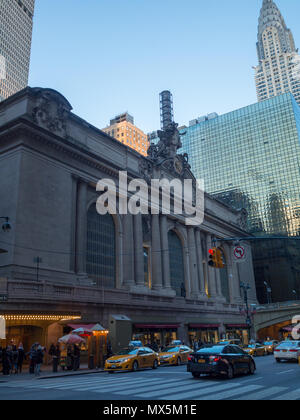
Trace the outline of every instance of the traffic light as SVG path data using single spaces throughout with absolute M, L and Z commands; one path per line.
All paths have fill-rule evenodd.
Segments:
M 217 248 L 215 247 L 211 248 L 213 249 L 209 249 L 209 258 L 208 265 L 212 267 L 217 267 Z
M 209 259 L 208 264 L 210 267 L 219 268 L 224 268 L 224 263 L 223 259 L 222 252 L 219 248 L 215 247 L 209 249 Z
M 224 264 L 222 252 L 218 247 L 217 249 L 217 268 L 224 268 Z

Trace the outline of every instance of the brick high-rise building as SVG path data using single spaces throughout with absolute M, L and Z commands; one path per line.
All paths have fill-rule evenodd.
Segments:
M 1 67 L 0 84 L 0 102 L 19 91 L 28 85 L 28 81 L 30 60 L 33 22 L 35 0 L 0 0 L 0 63 Z
M 122 143 L 135 150 L 146 157 L 149 146 L 149 142 L 147 136 L 144 132 L 134 125 L 134 119 L 131 115 L 126 112 L 117 116 L 110 121 L 110 125 L 102 130 Z

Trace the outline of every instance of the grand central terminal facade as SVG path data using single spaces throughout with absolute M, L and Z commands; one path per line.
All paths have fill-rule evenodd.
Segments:
M 0 307 L 0 315 L 6 319 L 6 342 L 22 342 L 27 349 L 33 342 L 39 342 L 48 347 L 74 325 L 102 324 L 109 332 L 109 338 L 114 349 L 129 343 L 129 339 L 138 338 L 145 342 L 154 340 L 163 345 L 176 338 L 189 343 L 195 339 L 213 341 L 226 337 L 240 337 L 247 341 L 250 331 L 246 322 L 243 284 L 249 285 L 248 298 L 249 305 L 257 303 L 250 245 L 243 241 L 247 257 L 241 262 L 236 262 L 232 252 L 232 243 L 226 238 L 246 238 L 245 225 L 245 212 L 234 210 L 205 194 L 204 201 L 204 221 L 198 225 L 187 225 L 183 216 L 174 213 L 142 214 L 99 214 L 96 204 L 99 197 L 96 187 L 99 180 L 110 179 L 118 186 L 120 171 L 126 172 L 129 180 L 143 179 L 150 185 L 152 179 L 194 179 L 188 163 L 188 156 L 180 154 L 180 145 L 172 142 L 177 134 L 174 124 L 172 141 L 165 132 L 159 144 L 150 147 L 148 157 L 143 157 L 74 114 L 70 103 L 59 93 L 50 89 L 26 88 L 0 104 L 0 216 L 9 217 L 12 228 L 9 232 L 0 231 Z M 225 267 L 217 269 L 209 265 L 209 250 L 215 243 L 221 251 Z

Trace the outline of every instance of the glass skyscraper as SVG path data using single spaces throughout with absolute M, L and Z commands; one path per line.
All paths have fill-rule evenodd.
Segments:
M 214 114 L 191 121 L 189 127 L 183 127 L 181 131 L 185 133 L 182 138 L 184 152 L 188 153 L 192 169 L 196 177 L 204 179 L 206 191 L 233 207 L 246 208 L 249 214 L 248 225 L 249 232 L 258 235 L 300 236 L 300 108 L 291 93 L 287 93 L 220 116 Z M 300 250 L 299 252 L 300 241 L 271 241 L 257 243 L 254 248 L 255 264 L 258 294 L 263 302 L 265 294 L 265 283 L 272 284 L 274 300 L 282 300 L 293 299 L 295 292 L 300 294 Z

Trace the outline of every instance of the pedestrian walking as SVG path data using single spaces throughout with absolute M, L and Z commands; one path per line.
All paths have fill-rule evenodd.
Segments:
M 74 361 L 73 366 L 73 370 L 76 371 L 80 368 L 80 348 L 75 344 L 74 343 L 73 352 L 73 359 Z
M 26 358 L 26 357 L 23 345 L 24 344 L 20 343 L 18 349 L 18 357 L 17 368 L 19 373 L 23 373 L 22 372 L 23 363 Z
M 27 354 L 29 358 L 29 372 L 30 374 L 34 374 L 35 370 L 35 363 L 36 357 L 37 343 L 36 343 L 32 345 L 30 350 Z
M 16 346 L 15 345 L 12 347 L 11 354 L 11 368 L 12 374 L 14 371 L 14 374 L 18 374 L 18 351 Z
M 10 375 L 10 365 L 9 356 L 7 352 L 7 348 L 3 348 L 2 351 L 2 371 L 3 375 L 7 375 L 6 376 Z
M 39 345 L 35 351 L 34 356 L 35 366 L 34 373 L 35 371 L 35 376 L 40 376 L 41 364 L 42 366 L 44 354 L 43 351 L 43 347 Z

